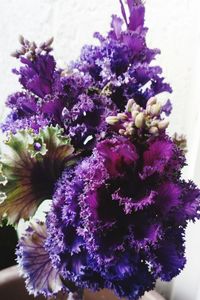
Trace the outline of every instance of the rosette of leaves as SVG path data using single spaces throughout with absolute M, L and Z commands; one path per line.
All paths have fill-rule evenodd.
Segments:
M 0 220 L 7 218 L 9 224 L 17 224 L 21 218 L 27 219 L 34 214 L 41 202 L 47 199 L 51 199 L 54 188 L 54 184 L 57 180 L 66 166 L 74 163 L 73 148 L 68 137 L 64 136 L 62 130 L 58 127 L 48 126 L 40 130 L 38 134 L 36 134 L 31 130 L 23 130 L 19 131 L 15 134 L 10 134 L 7 140 L 1 144 L 0 157 Z

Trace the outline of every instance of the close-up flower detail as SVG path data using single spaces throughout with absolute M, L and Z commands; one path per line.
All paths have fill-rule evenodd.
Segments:
M 115 126 L 116 130 L 120 134 L 127 136 L 131 136 L 139 138 L 141 136 L 143 139 L 146 134 L 147 137 L 153 135 L 157 135 L 163 132 L 168 128 L 169 122 L 163 118 L 162 113 L 166 114 L 165 106 L 158 102 L 156 98 L 150 98 L 147 102 L 146 108 L 145 109 L 140 106 L 132 99 L 128 101 L 125 112 L 123 113 L 119 113 L 115 116 L 107 116 L 106 121 L 109 125 Z
M 29 293 L 35 296 L 55 297 L 61 292 L 82 300 L 85 288 L 94 292 L 104 289 L 111 289 L 117 297 L 132 300 L 137 300 L 147 291 L 154 289 L 157 279 L 169 281 L 180 273 L 186 264 L 185 245 L 185 230 L 190 221 L 195 222 L 200 216 L 200 191 L 193 181 L 184 179 L 181 170 L 187 165 L 186 156 L 186 137 L 177 133 L 172 137 L 168 132 L 172 104 L 170 100 L 159 96 L 163 92 L 171 93 L 172 89 L 162 76 L 162 69 L 153 62 L 161 50 L 148 48 L 146 36 L 148 30 L 145 26 L 145 6 L 142 0 L 126 0 L 127 7 L 119 0 L 122 18 L 113 14 L 109 33 L 104 36 L 96 32 L 93 36 L 99 41 L 94 45 L 85 45 L 77 59 L 69 63 L 66 69 L 59 68 L 52 53 L 52 38 L 41 44 L 31 42 L 20 35 L 20 49 L 13 52 L 12 56 L 19 60 L 21 66 L 12 70 L 21 85 L 21 90 L 9 95 L 6 102 L 9 112 L 0 125 L 3 136 L 0 146 L 0 221 L 17 226 L 22 218 L 29 224 L 20 236 L 16 252 L 18 262 Z M 49 200 L 50 206 L 46 212 L 42 223 L 41 217 L 36 221 L 37 209 L 44 200 Z

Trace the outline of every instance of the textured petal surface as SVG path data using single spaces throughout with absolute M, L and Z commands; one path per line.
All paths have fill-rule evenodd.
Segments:
M 19 241 L 17 252 L 17 259 L 21 269 L 22 273 L 26 280 L 26 285 L 29 292 L 35 296 L 42 294 L 47 297 L 51 296 L 58 293 L 59 291 L 64 290 L 64 286 L 61 278 L 59 274 L 58 270 L 54 269 L 51 263 L 50 258 L 48 254 L 45 249 L 46 231 L 46 226 L 44 223 L 37 221 L 31 221 L 29 226 L 25 232 L 22 236 Z
M 2 144 L 1 155 L 1 172 L 6 179 L 0 186 L 2 203 L 0 205 L 0 214 L 1 218 L 6 217 L 11 224 L 17 223 L 22 218 L 26 219 L 33 215 L 40 203 L 46 199 L 51 199 L 54 187 L 54 184 L 62 172 L 73 152 L 73 147 L 71 146 L 68 138 L 62 136 L 62 131 L 57 127 L 47 127 L 43 130 L 40 130 L 40 134 L 35 134 L 31 131 L 20 131 L 14 135 L 11 134 L 8 141 Z

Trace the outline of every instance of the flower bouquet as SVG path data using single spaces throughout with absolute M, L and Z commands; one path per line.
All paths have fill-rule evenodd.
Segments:
M 28 220 L 28 225 L 20 237 L 16 252 L 18 261 L 29 292 L 36 296 L 41 294 L 49 298 L 60 292 L 73 294 L 74 299 L 82 298 L 83 289 L 97 291 L 106 288 L 112 290 L 119 297 L 135 300 L 154 287 L 157 279 L 169 281 L 183 269 L 186 261 L 184 243 L 185 229 L 189 220 L 193 221 L 199 217 L 200 191 L 192 181 L 186 181 L 181 178 L 181 169 L 186 165 L 185 154 L 186 141 L 183 136 L 175 135 L 171 137 L 167 134 L 168 120 L 172 107 L 170 100 L 162 102 L 155 97 L 162 92 L 172 92 L 171 86 L 164 81 L 161 68 L 151 63 L 160 51 L 156 49 L 149 49 L 146 42 L 147 29 L 144 25 L 145 6 L 140 0 L 127 0 L 127 6 L 120 0 L 122 18 L 113 14 L 110 31 L 105 37 L 98 33 L 93 34 L 99 41 L 98 45 L 84 46 L 78 59 L 68 65 L 67 69 L 59 69 L 51 53 L 53 38 L 39 45 L 20 36 L 21 48 L 12 54 L 23 64 L 19 69 L 13 71 L 18 77 L 22 87 L 20 91 L 9 96 L 6 102 L 11 111 L 1 126 L 4 138 L 0 147 L 0 221 L 17 226 L 21 219 Z M 51 199 L 51 204 L 44 221 L 34 216 L 39 206 L 47 199 Z

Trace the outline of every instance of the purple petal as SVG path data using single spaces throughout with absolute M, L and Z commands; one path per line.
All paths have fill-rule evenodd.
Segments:
M 46 297 L 48 297 L 56 294 L 60 291 L 64 289 L 63 283 L 58 271 L 53 267 L 49 256 L 45 248 L 45 242 L 47 237 L 46 230 L 46 226 L 44 223 L 37 221 L 32 221 L 28 228 L 22 236 L 19 241 L 17 252 L 17 259 L 24 276 L 26 280 L 26 285 L 29 292 L 35 296 L 42 294 Z
M 187 220 L 191 220 L 195 221 L 195 219 L 199 219 L 200 217 L 200 191 L 195 184 L 191 181 L 187 182 L 183 181 L 181 186 L 182 188 L 182 202 L 180 208 L 177 212 L 176 215 L 177 221 L 181 222 L 185 222 Z
M 122 18 L 120 18 L 115 15 L 113 15 L 112 18 L 111 26 L 113 29 L 117 39 L 120 39 L 122 30 L 122 26 L 123 22 L 121 19 Z
M 55 63 L 54 59 L 51 55 L 45 54 L 47 55 L 38 55 L 34 61 L 31 61 L 27 59 L 23 58 L 21 58 L 21 62 L 26 65 L 24 66 L 26 67 L 21 67 L 19 71 L 15 71 L 15 73 L 19 75 L 20 77 L 19 81 L 26 89 L 32 92 L 36 95 L 40 97 L 44 97 L 46 95 L 52 93 L 53 77 L 55 69 Z
M 134 5 L 133 2 L 134 1 L 128 0 L 130 13 L 129 21 L 129 25 L 128 26 L 129 30 L 135 31 L 138 27 L 143 27 L 144 25 L 144 21 L 145 9 L 143 5 Z M 130 2 L 131 3 L 132 1 L 132 6 L 131 6 Z
M 165 140 L 157 140 L 151 144 L 148 150 L 144 152 L 143 158 L 144 160 L 144 165 L 141 177 L 143 179 L 152 175 L 156 172 L 161 174 L 164 170 L 173 155 L 173 146 L 172 142 Z
M 163 184 L 162 184 L 157 191 L 156 204 L 157 208 L 158 206 L 160 210 L 160 213 L 164 215 L 163 217 L 164 217 L 174 208 L 175 208 L 179 206 L 181 202 L 180 195 L 181 197 L 181 189 L 179 185 L 173 183 L 167 182 Z
M 163 280 L 165 281 L 169 281 L 175 276 L 177 276 L 184 267 L 186 262 L 185 254 L 184 243 L 182 235 L 182 229 L 178 229 L 174 228 L 173 229 L 168 231 L 165 237 L 166 238 L 161 242 L 159 247 L 155 252 L 155 259 L 153 262 L 153 266 L 155 269 L 155 274 Z
M 135 211 L 143 210 L 144 208 L 149 206 L 156 202 L 156 198 L 157 192 L 151 191 L 150 194 L 140 198 L 136 200 L 132 198 L 120 196 L 120 190 L 118 190 L 118 191 L 111 195 L 113 200 L 117 200 L 122 207 L 123 207 L 125 214 L 129 214 Z
M 129 166 L 134 164 L 137 161 L 138 157 L 135 146 L 126 139 L 119 137 L 119 139 L 115 138 L 108 140 L 108 139 L 101 142 L 97 145 L 97 150 L 100 154 L 105 160 L 105 165 L 110 175 L 114 177 L 122 175 L 120 173 L 125 171 L 125 166 Z
M 169 116 L 171 114 L 172 110 L 172 104 L 170 100 L 168 100 L 163 107 L 162 110 L 166 115 L 167 116 Z
M 126 33 L 123 33 L 123 40 L 124 44 L 128 46 L 132 51 L 132 54 L 133 56 L 139 54 L 143 48 L 144 46 L 144 39 L 140 36 L 136 34 L 128 32 L 124 32 Z

